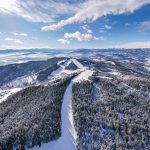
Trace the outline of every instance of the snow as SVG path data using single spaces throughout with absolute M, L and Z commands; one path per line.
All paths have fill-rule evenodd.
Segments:
M 146 61 L 145 65 L 150 65 L 150 58 L 147 58 Z
M 144 69 L 150 72 L 150 66 L 144 66 Z
M 55 78 L 61 77 L 63 74 L 68 74 L 68 75 L 73 73 L 77 73 L 85 71 L 87 68 L 85 67 L 79 62 L 75 59 L 71 59 L 67 61 L 63 64 L 61 66 L 59 62 L 60 67 L 56 70 L 52 72 L 50 76 L 47 78 L 52 79 L 52 77 Z M 66 70 L 65 67 L 69 65 L 72 61 L 78 68 L 79 69 L 73 70 Z M 86 74 L 85 72 L 84 74 Z
M 106 61 L 106 63 L 108 63 L 112 65 L 115 65 L 115 62 L 110 61 Z
M 106 133 L 110 133 L 115 134 L 115 131 L 113 129 L 105 128 L 107 129 L 103 128 L 100 130 L 100 137 L 103 138 Z
M 84 80 L 88 80 L 91 75 L 92 77 L 93 71 L 94 70 L 88 70 L 88 68 L 83 66 L 80 62 L 75 59 L 72 59 L 72 60 L 77 67 L 78 67 L 81 72 L 73 81 L 74 82 L 78 82 Z
M 104 79 L 112 79 L 112 78 L 105 76 L 98 75 L 100 76 L 97 77 Z
M 80 69 L 78 69 L 81 73 L 72 81 L 74 82 L 78 82 L 84 80 L 88 80 L 89 77 L 92 76 L 93 72 L 92 70 L 88 70 L 88 68 L 83 66 L 77 59 L 71 59 L 74 64 Z
M 101 89 L 100 90 L 100 85 L 94 83 L 93 86 L 100 91 Z
M 1 103 L 6 100 L 9 96 L 16 93 L 22 89 L 23 88 L 14 88 L 6 90 L 0 89 L 0 103 Z
M 51 73 L 50 77 L 47 78 L 51 78 L 51 76 L 59 75 L 62 71 L 64 69 L 61 65 L 59 68 Z
M 36 74 L 32 74 L 34 75 L 30 75 L 19 77 L 16 79 L 4 85 L 3 87 L 23 87 L 27 85 L 31 85 L 36 84 L 39 82 L 36 80 L 37 76 Z
M 80 63 L 80 62 L 75 59 L 71 59 L 76 66 L 80 69 L 86 68 Z
M 69 65 L 71 62 L 71 60 L 67 61 L 63 64 L 61 66 L 59 62 L 60 67 L 56 70 L 54 71 L 53 71 L 49 77 L 50 79 L 52 76 L 56 77 L 57 76 L 61 76 L 62 72 L 63 73 L 69 74 L 73 72 L 72 71 L 66 70 L 65 71 L 65 67 Z
M 118 112 L 119 119 L 123 119 L 124 118 L 124 114 L 122 113 L 120 113 Z
M 66 60 L 62 60 L 57 63 L 59 65 L 62 63 L 64 63 L 68 60 L 64 59 Z
M 122 74 L 116 70 L 113 70 L 109 73 L 116 76 L 118 76 Z
M 74 127 L 73 120 L 72 103 L 72 81 L 67 88 L 64 95 L 63 100 L 61 113 L 62 125 L 62 134 L 60 138 L 58 140 L 50 142 L 45 144 L 45 143 L 40 147 L 35 147 L 32 149 L 29 150 L 75 150 L 77 135 Z
M 90 60 L 93 60 L 97 62 L 100 62 L 102 60 L 98 58 L 93 58 Z
M 81 72 L 79 76 L 78 76 L 72 81 L 77 82 L 84 80 L 88 80 L 88 79 L 91 75 L 92 77 L 93 71 L 89 70 L 84 70 L 86 71 Z
M 73 117 L 72 102 L 72 86 L 74 82 L 77 82 L 83 80 L 88 80 L 88 77 L 92 75 L 94 71 L 88 70 L 79 62 L 75 59 L 71 59 L 64 64 L 60 66 L 60 68 L 53 72 L 51 75 L 55 76 L 59 76 L 63 73 L 71 73 L 66 71 L 64 67 L 73 61 L 74 63 L 79 69 L 75 70 L 76 72 L 79 71 L 81 72 L 78 76 L 73 79 L 72 80 L 67 88 L 63 97 L 62 107 L 61 112 L 61 118 L 62 122 L 61 131 L 61 136 L 58 140 L 52 141 L 48 143 L 44 143 L 40 146 L 42 147 L 35 147 L 27 150 L 74 150 L 76 149 L 76 145 L 77 133 L 76 133 L 73 121 Z M 71 72 L 75 72 L 73 71 L 71 71 Z

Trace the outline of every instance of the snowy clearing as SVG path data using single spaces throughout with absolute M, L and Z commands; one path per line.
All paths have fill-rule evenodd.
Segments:
M 61 66 L 59 62 L 60 67 L 56 70 L 54 71 L 53 71 L 49 77 L 49 80 L 52 76 L 56 77 L 61 76 L 62 73 L 71 74 L 73 71 L 66 70 L 65 67 L 69 65 L 71 63 L 70 59 L 69 61 L 67 61 L 63 64 Z
M 88 79 L 91 75 L 92 77 L 93 71 L 89 70 L 84 70 L 86 71 L 81 72 L 79 76 L 78 76 L 72 81 L 74 82 L 78 82 L 84 80 L 88 80 Z
M 78 73 L 86 70 L 86 67 L 85 67 L 79 62 L 75 59 L 71 59 L 67 61 L 63 64 L 61 66 L 59 62 L 60 67 L 56 70 L 52 72 L 50 76 L 47 78 L 49 79 L 61 77 L 65 74 L 69 74 L 67 75 L 74 73 Z M 65 67 L 70 66 L 68 65 L 72 62 L 80 69 L 72 70 L 66 70 Z
M 0 89 L 0 103 L 1 103 L 6 100 L 9 96 L 16 93 L 21 90 L 23 89 L 21 88 L 14 88 L 6 90 Z

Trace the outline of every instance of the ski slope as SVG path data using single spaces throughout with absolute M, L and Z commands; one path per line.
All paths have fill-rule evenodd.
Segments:
M 44 143 L 40 146 L 42 147 L 35 147 L 31 149 L 27 149 L 30 150 L 74 150 L 76 149 L 76 145 L 77 133 L 76 133 L 73 121 L 73 117 L 72 102 L 72 86 L 74 82 L 78 82 L 82 80 L 88 80 L 88 77 L 92 75 L 93 73 L 93 71 L 87 70 L 86 69 L 82 64 L 75 59 L 71 59 L 79 69 L 76 69 L 81 72 L 78 76 L 73 79 L 72 80 L 69 85 L 66 89 L 65 93 L 64 93 L 62 105 L 61 114 L 62 125 L 61 128 L 61 136 L 58 140 L 52 141 L 48 143 Z M 62 67 L 54 72 L 53 71 L 53 75 L 61 75 L 62 72 L 66 72 L 65 67 L 67 65 L 71 62 L 69 61 L 67 62 L 66 62 L 64 66 L 60 66 Z
M 62 133 L 60 138 L 58 140 L 47 143 L 43 143 L 41 147 L 35 147 L 32 149 L 29 150 L 75 150 L 76 144 L 76 142 L 77 134 L 76 134 L 73 122 L 73 118 L 72 105 L 72 100 L 71 102 L 72 96 L 72 81 L 67 88 L 63 97 L 63 100 L 61 114 L 62 123 L 61 130 Z
M 80 72 L 86 70 L 86 67 L 85 67 L 79 62 L 75 59 L 71 59 L 67 61 L 63 64 L 62 65 L 58 64 L 60 66 L 57 70 L 53 71 L 49 77 L 50 80 L 52 76 L 53 77 L 55 77 L 53 78 L 59 77 L 63 74 L 71 74 L 76 72 Z M 70 66 L 68 65 L 72 62 L 79 68 L 75 70 L 66 70 L 65 68 L 68 66 Z

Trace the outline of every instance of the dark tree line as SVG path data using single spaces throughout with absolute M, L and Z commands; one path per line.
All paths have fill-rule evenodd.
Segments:
M 76 130 L 78 135 L 77 144 L 77 149 L 82 150 L 123 150 L 127 149 L 142 150 L 149 150 L 150 148 L 150 88 L 149 90 L 150 80 L 142 78 L 126 79 L 119 79 L 115 77 L 112 79 L 105 79 L 97 77 L 93 77 L 91 82 L 87 81 L 80 82 L 73 85 L 73 104 L 74 122 Z
M 41 82 L 42 81 L 43 81 L 47 80 L 51 73 L 59 68 L 60 67 L 57 63 L 53 65 L 52 66 L 47 68 L 48 69 L 43 70 L 38 73 L 37 80 Z
M 67 70 L 75 70 L 79 68 L 72 62 L 67 66 L 64 68 Z

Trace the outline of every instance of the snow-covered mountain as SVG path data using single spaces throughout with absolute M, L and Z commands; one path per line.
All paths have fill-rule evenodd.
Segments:
M 83 50 L 71 51 L 68 57 L 56 57 L 40 61 L 34 61 L 23 63 L 0 66 L 0 149 L 5 150 L 17 149 L 21 150 L 25 149 L 32 150 L 73 150 L 77 149 L 81 150 L 118 149 L 150 149 L 149 123 L 150 117 L 149 109 L 150 105 L 150 82 L 149 59 L 150 61 L 149 49 L 141 50 L 144 55 L 141 59 L 139 54 L 135 55 L 140 50 L 86 50 L 86 55 Z M 71 56 L 75 54 L 76 58 Z

